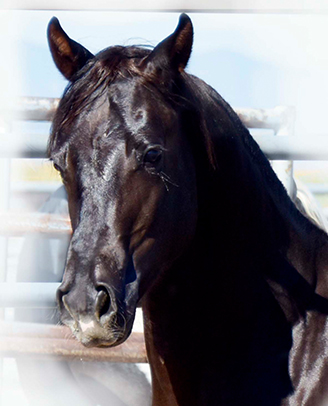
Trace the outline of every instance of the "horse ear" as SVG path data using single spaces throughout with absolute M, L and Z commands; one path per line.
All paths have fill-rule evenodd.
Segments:
M 143 60 L 141 67 L 145 69 L 145 71 L 153 71 L 155 74 L 164 71 L 171 70 L 178 72 L 182 72 L 186 66 L 190 57 L 193 41 L 193 28 L 191 20 L 184 12 L 180 17 L 177 27 L 173 33 L 157 45 L 148 57 Z
M 60 72 L 63 74 L 66 79 L 71 80 L 77 71 L 81 69 L 89 59 L 93 58 L 93 54 L 81 45 L 73 40 L 65 33 L 56 17 L 53 17 L 49 23 L 47 32 L 49 45 L 52 56 L 55 63 Z

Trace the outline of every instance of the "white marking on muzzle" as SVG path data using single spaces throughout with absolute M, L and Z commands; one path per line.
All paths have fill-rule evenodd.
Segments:
M 83 333 L 85 333 L 87 330 L 96 328 L 96 323 L 92 320 L 90 321 L 86 323 L 85 323 L 81 321 L 80 321 L 79 325 L 80 323 L 80 328 Z

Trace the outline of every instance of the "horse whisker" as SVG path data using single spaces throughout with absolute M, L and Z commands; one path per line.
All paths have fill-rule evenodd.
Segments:
M 167 191 L 169 191 L 168 183 L 176 187 L 178 187 L 180 186 L 175 183 L 174 183 L 168 175 L 161 171 L 161 172 L 158 173 L 159 178 L 160 177 L 164 184 Z

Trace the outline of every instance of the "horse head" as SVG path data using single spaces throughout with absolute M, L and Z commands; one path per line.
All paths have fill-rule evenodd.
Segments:
M 185 101 L 166 96 L 173 94 L 190 56 L 193 34 L 191 20 L 183 14 L 175 31 L 151 51 L 134 47 L 111 47 L 94 56 L 81 45 L 69 38 L 55 17 L 49 22 L 48 39 L 52 55 L 57 68 L 70 82 L 62 98 L 55 116 L 49 145 L 49 155 L 56 169 L 60 172 L 68 194 L 70 216 L 73 230 L 64 277 L 57 296 L 63 322 L 70 327 L 78 339 L 85 345 L 112 346 L 124 341 L 130 333 L 136 308 L 150 288 L 190 244 L 195 232 L 197 220 L 197 197 L 194 162 L 191 158 L 191 145 L 186 141 L 183 114 Z

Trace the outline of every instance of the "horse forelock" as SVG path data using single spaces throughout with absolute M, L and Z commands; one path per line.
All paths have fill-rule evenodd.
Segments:
M 63 143 L 66 143 L 67 139 L 58 139 L 60 133 L 71 125 L 73 121 L 86 111 L 90 110 L 96 101 L 100 99 L 106 92 L 113 81 L 118 77 L 127 78 L 142 74 L 138 69 L 136 61 L 140 60 L 148 55 L 150 51 L 144 48 L 133 46 L 128 47 L 118 46 L 114 47 L 110 47 L 98 53 L 94 58 L 90 59 L 76 75 L 66 88 L 61 99 L 53 121 L 48 147 L 48 155 L 51 156 L 53 151 L 60 149 Z

